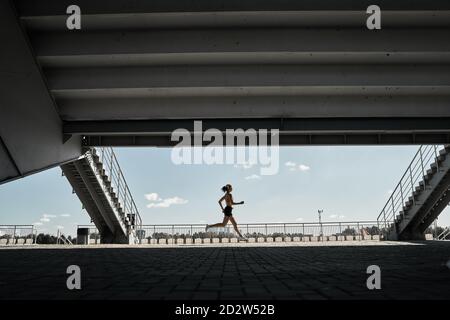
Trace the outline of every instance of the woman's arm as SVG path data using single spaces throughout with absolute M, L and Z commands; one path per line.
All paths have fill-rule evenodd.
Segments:
M 223 212 L 224 209 L 222 203 L 225 199 L 225 195 L 221 198 L 220 198 L 218 202 Z
M 232 195 L 231 197 L 231 201 L 233 205 L 240 205 L 244 204 L 244 201 L 239 202 L 235 203 L 237 202 L 234 202 Z

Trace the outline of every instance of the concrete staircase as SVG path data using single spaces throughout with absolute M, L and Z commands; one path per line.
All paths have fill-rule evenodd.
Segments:
M 441 147 L 437 146 L 422 146 L 419 150 L 391 196 L 380 214 L 378 218 L 380 225 L 384 227 L 386 238 L 390 240 L 423 240 L 425 231 L 450 202 L 450 145 Z
M 90 148 L 83 157 L 77 160 L 61 166 L 63 173 L 71 184 L 75 192 L 90 216 L 92 221 L 99 231 L 102 243 L 137 243 L 136 231 L 138 226 L 142 224 L 138 211 L 112 148 L 99 148 L 101 149 Z

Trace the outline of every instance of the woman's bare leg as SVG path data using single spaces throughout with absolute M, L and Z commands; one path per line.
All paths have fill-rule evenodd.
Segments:
M 230 217 L 230 220 L 234 228 L 234 229 L 242 239 L 243 237 L 239 230 L 238 229 L 237 223 L 236 222 L 234 218 L 235 217 Z
M 207 226 L 208 230 L 210 228 L 221 227 L 225 227 L 230 219 L 230 217 L 226 216 L 225 215 L 222 223 L 212 224 L 214 225 L 209 225 Z

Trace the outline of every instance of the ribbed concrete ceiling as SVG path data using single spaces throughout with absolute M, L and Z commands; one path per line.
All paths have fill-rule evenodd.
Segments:
M 333 143 L 450 143 L 450 1 L 375 1 L 382 8 L 382 30 L 371 31 L 366 28 L 366 9 L 374 1 L 279 1 L 213 1 L 128 1 L 78 0 L 82 13 L 82 30 L 66 30 L 66 9 L 73 1 L 53 0 L 20 0 L 15 2 L 19 17 L 28 35 L 34 52 L 65 125 L 65 133 L 86 135 L 85 143 L 99 145 L 167 145 L 169 131 L 180 126 L 191 128 L 193 119 L 206 120 L 205 127 L 232 128 L 280 128 L 284 136 L 283 144 Z

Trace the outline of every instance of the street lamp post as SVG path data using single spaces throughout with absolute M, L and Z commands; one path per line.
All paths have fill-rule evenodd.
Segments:
M 321 219 L 321 215 L 323 212 L 323 208 L 322 210 L 318 210 L 319 219 L 320 231 L 320 236 L 323 242 L 323 228 Z

